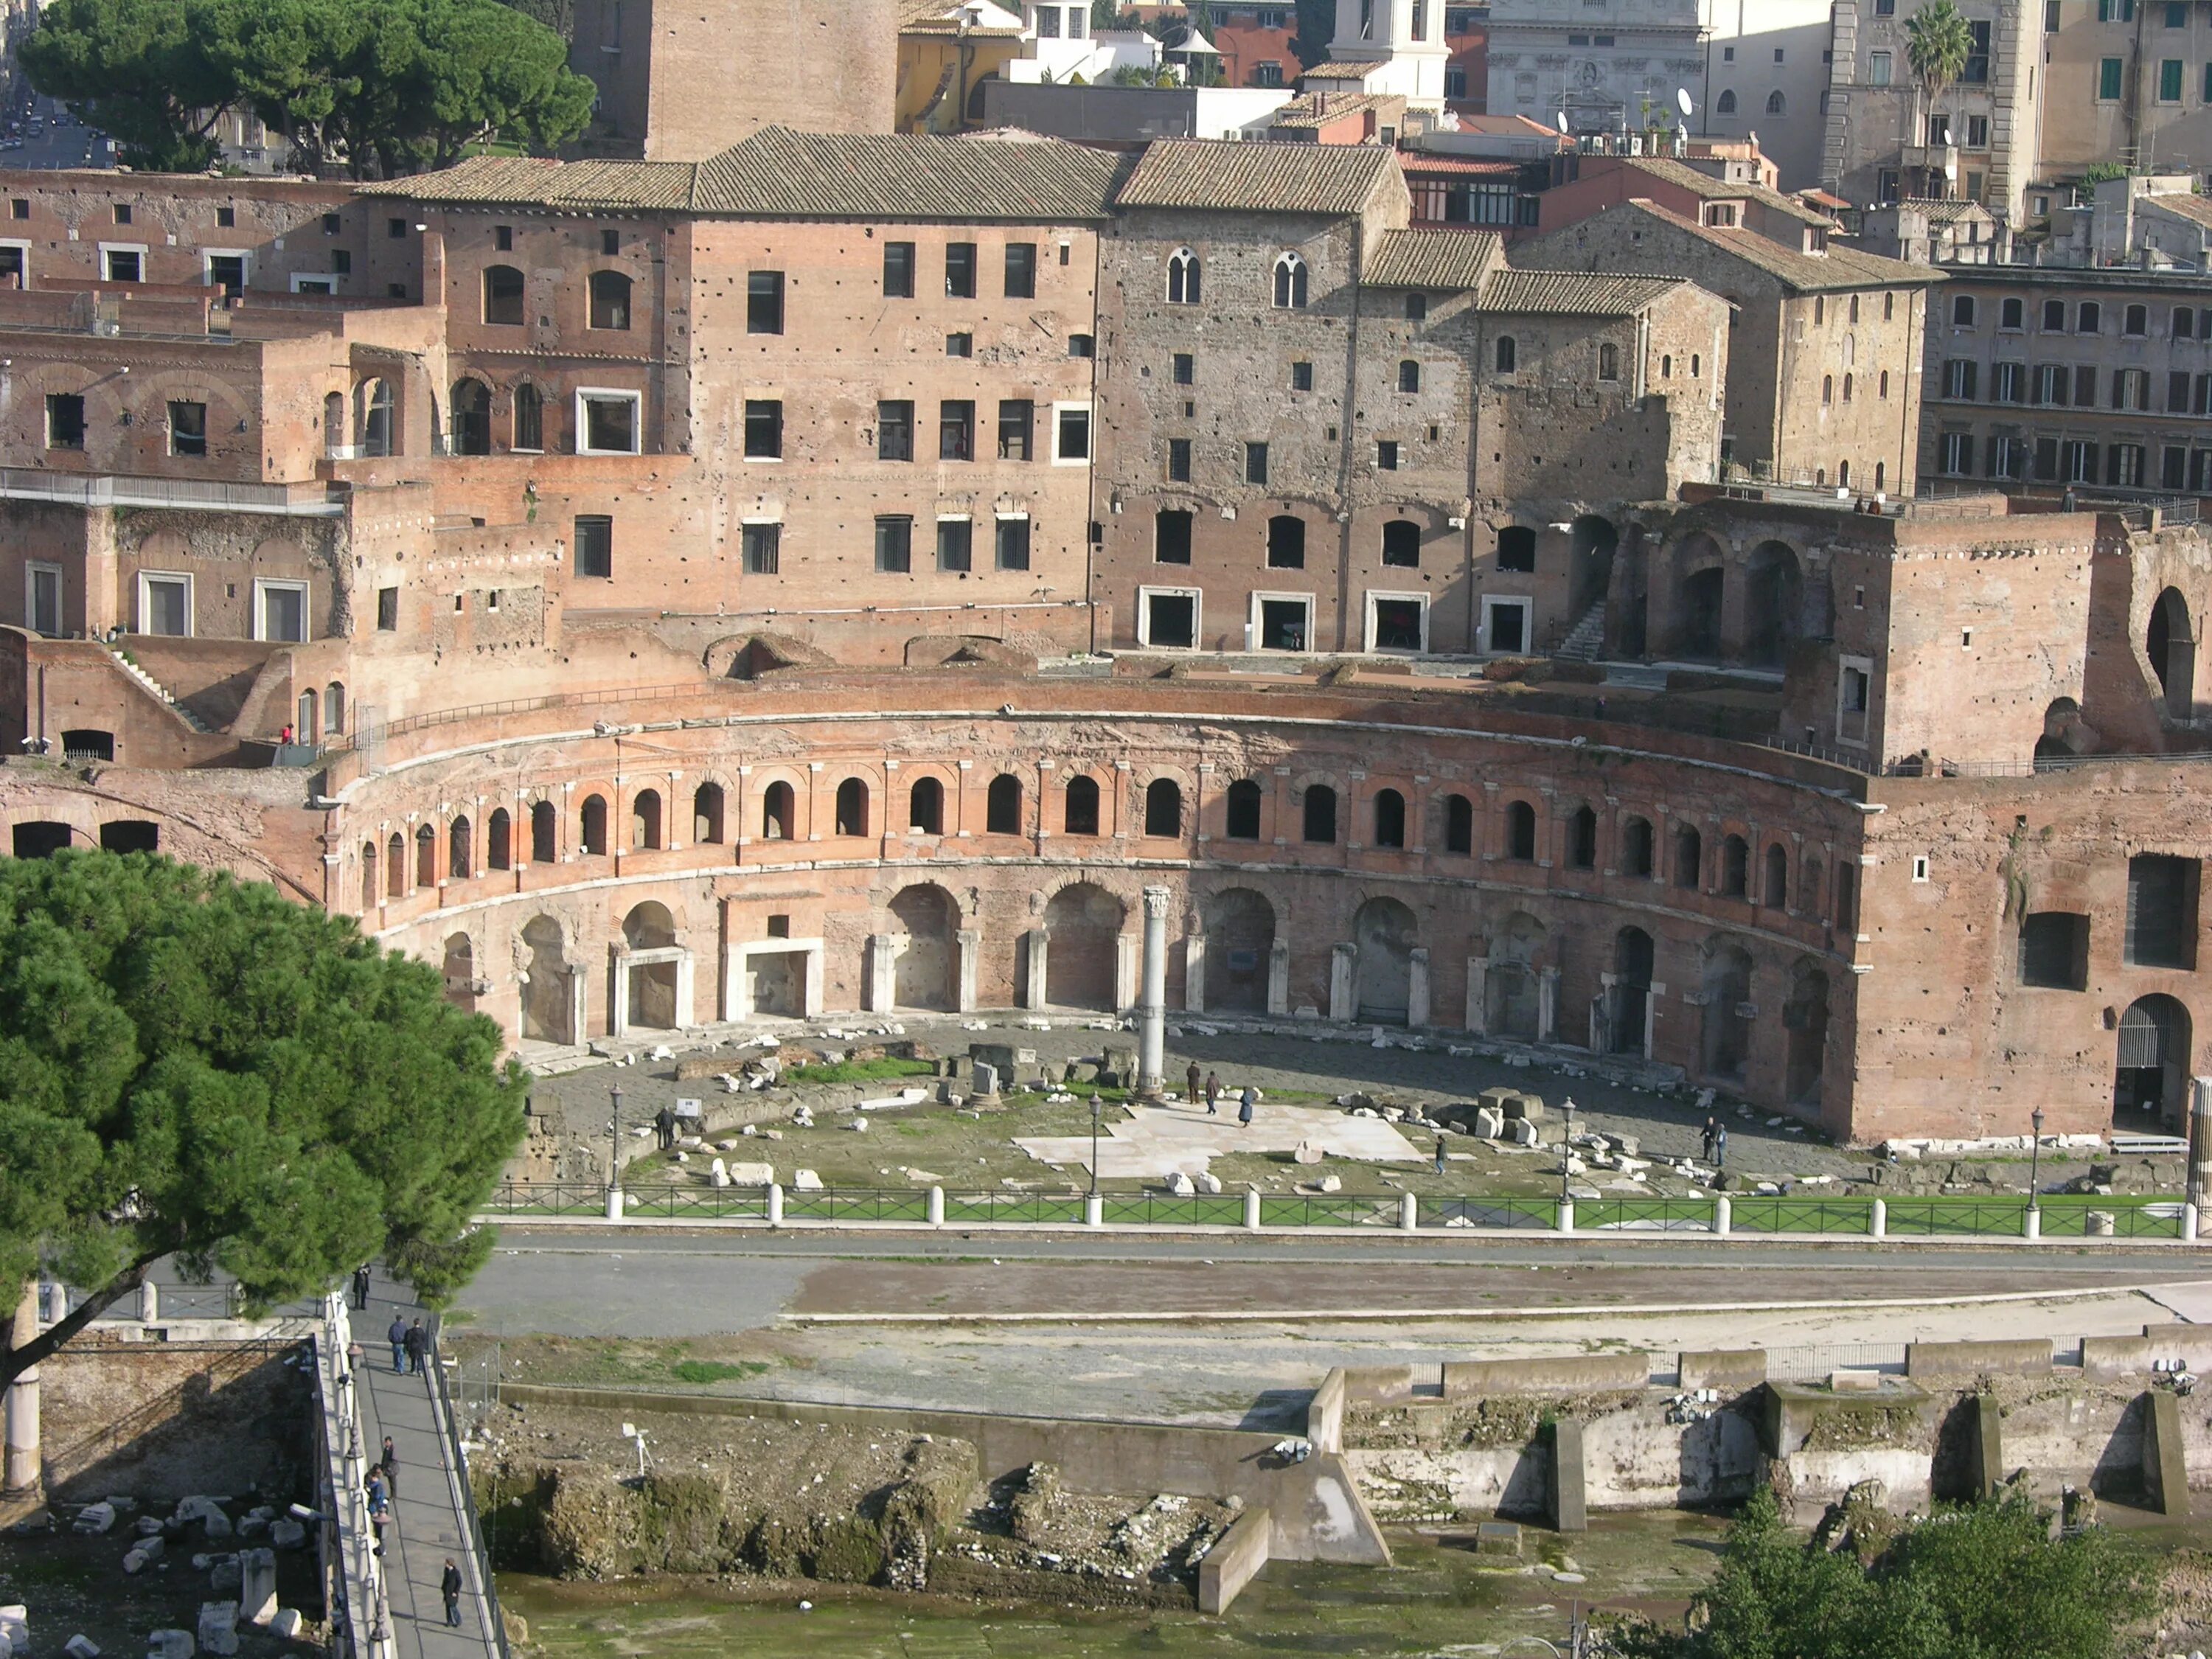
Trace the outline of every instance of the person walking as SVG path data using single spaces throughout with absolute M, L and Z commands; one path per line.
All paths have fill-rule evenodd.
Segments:
M 1447 1156 L 1447 1146 L 1444 1135 L 1439 1132 L 1436 1139 L 1434 1149 L 1434 1163 L 1435 1173 L 1441 1177 L 1446 1173 Z
M 1218 1115 L 1218 1105 L 1221 1085 L 1217 1073 L 1208 1071 L 1203 1082 L 1208 1115 Z
M 402 1372 L 405 1370 L 408 1334 L 403 1317 L 396 1313 L 387 1333 L 387 1338 L 392 1346 L 394 1372 Z
M 1254 1085 L 1248 1083 L 1242 1091 L 1238 1113 L 1240 1127 L 1249 1128 L 1254 1121 L 1260 1092 Z
M 1703 1158 L 1709 1164 L 1713 1162 L 1718 1127 L 1717 1116 L 1709 1113 L 1702 1131 Z
M 405 1330 L 403 1340 L 408 1370 L 416 1374 L 422 1374 L 428 1344 L 428 1334 L 419 1316 Z
M 1200 1097 L 1202 1084 L 1201 1067 L 1194 1060 L 1188 1066 L 1187 1072 L 1188 1093 L 1186 1098 L 1194 1103 Z
M 1715 1146 L 1713 1160 L 1717 1171 L 1724 1171 L 1727 1144 L 1727 1132 L 1724 1125 L 1716 1125 Z
M 674 1146 L 676 1119 L 671 1109 L 664 1104 L 654 1119 L 660 1149 L 665 1151 Z
M 352 1279 L 352 1287 L 355 1308 L 358 1311 L 367 1310 L 371 1292 L 371 1268 L 365 1262 L 356 1269 Z
M 463 1583 L 461 1575 L 453 1559 L 449 1557 L 445 1559 L 441 1582 L 441 1588 L 447 1626 L 459 1627 L 462 1622 L 459 1612 L 459 1599 Z
M 381 1465 L 387 1490 L 396 1498 L 396 1451 L 392 1437 L 385 1436 L 381 1443 Z

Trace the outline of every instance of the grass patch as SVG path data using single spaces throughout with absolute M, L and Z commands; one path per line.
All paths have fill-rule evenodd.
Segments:
M 832 1064 L 802 1065 L 785 1068 L 781 1078 L 787 1084 L 830 1085 L 885 1080 L 934 1075 L 937 1068 L 933 1061 L 887 1057 L 862 1061 L 842 1061 Z
M 685 1359 L 672 1366 L 671 1374 L 676 1380 L 688 1383 L 704 1385 L 728 1380 L 740 1380 L 762 1374 L 769 1369 L 764 1362 L 730 1363 L 697 1359 Z

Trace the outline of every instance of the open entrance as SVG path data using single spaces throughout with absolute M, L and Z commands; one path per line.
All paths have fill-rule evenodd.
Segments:
M 1753 961 L 1747 951 L 1733 944 L 1716 943 L 1707 948 L 1702 981 L 1704 996 L 1701 1055 L 1705 1075 L 1727 1081 L 1741 1083 L 1746 1073 L 1752 1021 L 1750 996 Z
M 1403 1024 L 1408 1023 L 1411 985 L 1411 956 L 1417 938 L 1418 922 L 1412 910 L 1398 900 L 1377 897 L 1364 903 L 1355 915 L 1353 934 L 1356 950 L 1355 1018 L 1364 1022 Z
M 41 858 L 49 857 L 68 848 L 72 833 L 71 827 L 65 823 L 50 821 L 30 821 L 15 823 L 12 830 L 12 848 L 14 856 L 19 858 Z
M 1747 657 L 1755 665 L 1775 667 L 1784 665 L 1790 645 L 1802 634 L 1802 578 L 1796 554 L 1784 544 L 1769 540 L 1753 549 L 1747 568 L 1746 635 Z
M 1632 927 L 1622 929 L 1616 938 L 1607 1050 L 1611 1053 L 1647 1054 L 1650 1007 L 1656 951 L 1651 936 L 1642 928 Z
M 1209 1009 L 1266 1012 L 1268 1006 L 1268 980 L 1276 927 L 1273 904 L 1256 890 L 1233 887 L 1214 896 L 1205 907 L 1206 930 L 1205 1000 Z
M 2192 627 L 2185 603 L 2177 591 L 2169 587 L 2160 593 L 2153 607 L 2146 639 L 2146 651 L 2160 688 L 2167 714 L 2175 719 L 2186 720 L 2193 716 L 2194 641 Z
M 957 908 L 951 893 L 935 884 L 920 884 L 903 889 L 892 898 L 889 908 L 895 921 L 894 932 L 905 936 L 895 961 L 893 1000 L 902 1007 L 951 1012 L 957 1008 Z
M 525 926 L 522 936 L 527 963 L 521 1001 L 521 1034 L 524 1039 L 567 1045 L 577 1042 L 572 979 L 574 970 L 566 960 L 560 925 L 551 917 L 539 915 Z
M 1598 514 L 1583 514 L 1574 520 L 1571 528 L 1571 592 L 1570 604 L 1571 619 L 1578 619 L 1592 607 L 1606 600 L 1619 538 L 1617 531 L 1610 520 Z
M 445 940 L 442 966 L 443 988 L 448 1000 L 465 1012 L 475 1012 L 477 1005 L 473 945 L 466 933 L 456 933 Z
M 1094 884 L 1077 883 L 1056 892 L 1047 905 L 1044 919 L 1047 943 L 1046 1000 L 1054 1006 L 1114 1010 L 1118 944 L 1126 909 L 1121 899 Z
M 1275 598 L 1260 597 L 1255 599 L 1257 609 L 1257 647 L 1260 650 L 1303 652 L 1309 649 L 1311 637 L 1310 617 L 1313 600 L 1306 597 Z
M 1486 1011 L 1486 1030 L 1490 1035 L 1533 1042 L 1538 1039 L 1540 1029 L 1540 988 L 1536 960 L 1545 938 L 1544 926 L 1526 912 L 1514 912 L 1492 937 L 1486 985 L 1488 1006 Z
M 2113 1127 L 2141 1133 L 2165 1127 L 2178 1129 L 2184 1121 L 2189 1062 L 2192 1046 L 2191 1018 L 2185 1006 L 2172 996 L 2154 994 L 2133 1003 L 2122 1016 L 2118 1026 L 2113 1101 Z
M 112 732 L 106 730 L 88 728 L 69 728 L 60 733 L 64 759 L 71 762 L 94 761 L 112 762 L 114 758 L 114 738 Z
M 626 965 L 627 1023 L 631 1026 L 674 1030 L 679 1023 L 678 1003 L 678 963 L 672 960 L 641 963 L 633 960 Z M 678 944 L 672 917 L 665 905 L 649 900 L 633 908 L 623 923 L 623 938 L 632 953 L 672 951 Z
M 1790 1103 L 1816 1107 L 1820 1102 L 1828 1022 L 1828 978 L 1824 971 L 1809 961 L 1800 961 L 1793 969 L 1790 999 L 1782 1011 L 1785 1038 L 1785 1095 Z
M 1681 583 L 1679 614 L 1674 647 L 1677 654 L 1686 658 L 1715 659 L 1721 655 L 1722 623 L 1725 578 L 1723 570 L 1716 568 L 1694 573 Z
M 100 830 L 100 844 L 104 850 L 121 854 L 141 852 L 152 853 L 159 850 L 159 827 L 156 822 L 149 820 L 112 820 L 101 824 Z

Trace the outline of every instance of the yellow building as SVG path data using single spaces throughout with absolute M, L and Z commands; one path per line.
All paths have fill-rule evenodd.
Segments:
M 896 123 L 899 132 L 951 132 L 981 122 L 981 82 L 1001 71 L 1009 61 L 1026 56 L 1026 34 L 1020 13 L 983 0 L 905 0 L 900 28 Z

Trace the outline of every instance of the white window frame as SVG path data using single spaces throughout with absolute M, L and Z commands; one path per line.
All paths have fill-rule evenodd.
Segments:
M 66 580 L 64 566 L 55 562 L 32 561 L 25 563 L 24 616 L 27 628 L 33 633 L 45 634 L 49 631 L 39 629 L 35 599 L 38 577 L 50 574 L 56 583 L 56 627 L 50 632 L 57 636 L 64 631 L 66 614 Z
M 242 265 L 242 286 L 251 288 L 254 261 L 252 249 L 241 247 L 207 247 L 201 250 L 202 284 L 206 287 L 214 287 L 211 267 L 213 258 L 220 257 L 240 258 Z
M 22 288 L 27 290 L 31 287 L 32 254 L 33 243 L 27 239 L 0 238 L 0 248 L 12 248 L 17 250 L 21 255 L 22 268 Z
M 335 295 L 339 292 L 339 278 L 336 273 L 295 272 L 289 277 L 289 292 L 295 295 L 307 293 Z
M 1138 589 L 1138 606 L 1135 629 L 1139 643 L 1149 648 L 1198 650 L 1203 636 L 1203 589 L 1193 586 L 1140 585 Z M 1151 599 L 1156 597 L 1186 597 L 1193 601 L 1192 643 L 1188 646 L 1154 646 L 1150 638 L 1149 605 Z
M 1417 650 L 1409 651 L 1403 647 L 1389 647 L 1389 655 L 1426 655 L 1430 650 L 1430 594 L 1425 592 L 1370 589 L 1365 591 L 1363 650 L 1370 655 L 1377 651 L 1376 640 L 1378 630 L 1378 601 L 1406 600 L 1418 602 L 1420 615 L 1419 643 Z
M 253 638 L 259 641 L 303 645 L 313 639 L 310 586 L 305 580 L 257 578 L 252 581 Z M 295 592 L 301 596 L 301 637 L 297 641 L 272 641 L 267 633 L 264 597 L 269 592 L 282 591 Z
M 135 254 L 139 261 L 138 283 L 143 286 L 149 280 L 147 273 L 149 249 L 148 243 L 99 242 L 100 279 L 106 283 L 118 280 L 110 275 L 112 256 L 118 253 Z
M 191 573 L 161 570 L 142 570 L 137 573 L 137 592 L 136 632 L 149 637 L 196 637 L 196 583 Z M 149 583 L 156 580 L 182 582 L 185 587 L 185 632 L 179 635 L 155 635 L 149 633 L 145 625 L 150 618 Z
M 1248 612 L 1248 650 L 1255 653 L 1275 649 L 1282 654 L 1311 654 L 1314 651 L 1314 621 L 1316 608 L 1316 594 L 1311 591 L 1255 590 L 1249 595 Z M 1307 642 L 1301 652 L 1292 653 L 1262 644 L 1262 602 L 1279 603 L 1289 602 L 1303 605 L 1305 613 L 1305 635 Z
M 1097 424 L 1094 404 L 1091 400 L 1055 401 L 1052 404 L 1049 437 L 1051 447 L 1050 465 L 1056 467 L 1091 466 L 1095 453 Z M 1063 411 L 1080 410 L 1088 416 L 1086 453 L 1079 458 L 1063 458 L 1060 453 L 1059 440 L 1060 419 Z
M 580 386 L 574 390 L 573 413 L 576 441 L 575 453 L 580 455 L 635 455 L 642 453 L 642 393 L 637 391 L 617 388 Z M 634 410 L 632 449 L 607 449 L 590 447 L 587 441 L 589 424 L 586 416 L 586 402 L 592 399 L 627 400 Z
M 1481 604 L 1481 629 L 1480 649 L 1481 654 L 1495 654 L 1493 617 L 1498 610 L 1504 607 L 1518 607 L 1522 612 L 1522 644 L 1516 654 L 1529 654 L 1533 629 L 1534 600 L 1529 595 L 1484 595 Z

